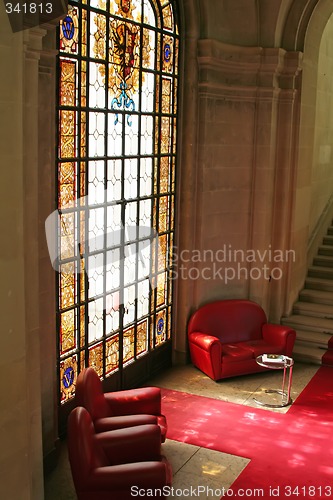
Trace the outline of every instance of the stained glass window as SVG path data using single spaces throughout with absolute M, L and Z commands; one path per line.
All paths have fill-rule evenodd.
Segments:
M 59 45 L 57 201 L 60 224 L 58 233 L 59 261 L 58 286 L 58 356 L 60 401 L 64 404 L 74 397 L 77 374 L 86 366 L 93 366 L 102 379 L 109 377 L 171 340 L 172 308 L 171 251 L 174 237 L 174 220 L 179 38 L 176 9 L 173 0 L 72 0 L 59 28 Z

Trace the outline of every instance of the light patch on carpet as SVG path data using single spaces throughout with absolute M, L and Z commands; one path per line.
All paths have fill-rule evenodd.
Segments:
M 227 491 L 235 480 L 249 463 L 249 459 L 226 453 L 208 449 L 185 443 L 167 439 L 162 448 L 162 452 L 171 463 L 173 470 L 173 478 L 174 498 L 178 499 L 195 497 L 204 500 L 220 498 L 222 490 Z

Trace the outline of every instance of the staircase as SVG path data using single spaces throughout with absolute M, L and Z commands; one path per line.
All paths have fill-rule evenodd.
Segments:
M 293 355 L 294 359 L 300 361 L 333 366 L 333 225 L 331 225 L 318 250 L 317 256 L 314 258 L 312 266 L 309 267 L 307 277 L 305 281 L 304 289 L 299 293 L 299 299 L 294 305 L 292 315 L 282 319 L 281 323 L 289 326 L 295 329 L 297 334 Z

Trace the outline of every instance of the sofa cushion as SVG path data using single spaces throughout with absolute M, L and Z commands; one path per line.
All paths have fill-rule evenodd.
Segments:
M 255 358 L 260 355 L 265 353 L 268 354 L 280 354 L 283 350 L 283 346 L 271 344 L 266 341 L 262 339 L 258 339 L 260 340 L 252 340 L 245 342 L 245 343 L 247 347 L 252 353 L 254 358 Z
M 233 343 L 223 344 L 222 349 L 223 362 L 232 362 L 245 360 L 253 358 L 253 353 L 252 349 L 247 346 L 245 342 L 241 342 L 237 343 Z

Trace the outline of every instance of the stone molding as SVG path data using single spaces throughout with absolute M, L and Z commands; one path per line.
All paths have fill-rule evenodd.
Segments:
M 277 91 L 283 90 L 287 99 L 293 99 L 293 91 L 299 89 L 299 76 L 302 70 L 302 52 L 288 52 L 280 48 L 243 47 L 231 45 L 212 39 L 198 40 L 199 89 L 200 95 L 212 96 L 223 95 L 230 99 L 235 95 L 238 99 L 251 101 L 259 99 L 273 99 Z

